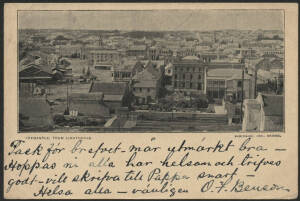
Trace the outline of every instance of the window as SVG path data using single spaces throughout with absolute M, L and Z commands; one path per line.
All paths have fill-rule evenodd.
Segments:
M 174 85 L 175 89 L 177 86 L 177 82 L 175 80 Z
M 194 87 L 193 86 L 192 82 L 191 84 L 190 82 L 190 88 Z
M 170 68 L 168 71 L 169 75 L 171 72 Z
M 177 79 L 177 74 L 175 74 L 175 79 Z
M 202 88 L 202 87 L 201 83 L 198 83 L 198 90 L 201 90 Z
M 193 75 L 191 73 L 190 78 L 191 79 L 193 79 Z
M 238 83 L 238 87 L 241 87 L 242 85 L 242 81 L 239 80 Z
M 213 85 L 214 87 L 218 87 L 219 82 L 216 80 L 217 81 L 213 81 Z
M 193 67 L 193 72 L 195 72 L 195 67 Z
M 225 81 L 224 80 L 220 80 L 219 83 L 220 87 L 224 88 L 225 86 Z
M 199 79 L 201 79 L 201 75 L 199 73 L 198 78 Z
M 182 85 L 183 89 L 185 87 L 185 83 L 183 81 Z
M 136 91 L 136 88 L 133 88 L 133 91 Z
M 185 79 L 185 74 L 183 74 L 183 79 Z
M 150 88 L 147 88 L 147 92 L 149 93 L 150 92 Z
M 142 88 L 140 88 L 140 92 L 142 92 Z

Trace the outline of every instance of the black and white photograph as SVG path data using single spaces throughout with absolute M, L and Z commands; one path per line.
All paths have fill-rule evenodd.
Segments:
M 223 133 L 246 132 L 283 132 L 285 128 L 285 37 L 284 10 L 252 9 L 195 9 L 157 10 L 22 10 L 17 11 L 18 20 L 18 133 L 30 132 L 111 133 L 177 133 L 182 132 L 186 133 L 219 132 Z

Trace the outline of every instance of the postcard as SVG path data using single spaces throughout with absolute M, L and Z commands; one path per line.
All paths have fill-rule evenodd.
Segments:
M 219 199 L 291 199 L 298 196 L 298 5 L 291 3 L 137 3 L 6 3 L 4 9 L 4 179 L 3 191 L 5 199 Z

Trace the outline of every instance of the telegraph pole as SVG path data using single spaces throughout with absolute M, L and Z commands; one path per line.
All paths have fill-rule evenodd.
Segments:
M 254 98 L 258 97 L 257 96 L 257 70 L 255 66 L 255 74 L 254 87 Z
M 242 69 L 242 87 L 241 85 L 242 89 L 242 92 L 241 96 L 242 94 L 242 99 L 240 111 L 240 118 L 242 123 L 243 115 L 242 109 L 243 107 L 244 93 L 244 66 Z

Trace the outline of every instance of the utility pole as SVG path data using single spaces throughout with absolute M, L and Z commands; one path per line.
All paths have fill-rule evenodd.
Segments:
M 257 70 L 255 66 L 254 70 L 255 68 L 255 74 L 254 87 L 254 98 L 258 97 L 257 96 Z
M 242 99 L 240 111 L 240 119 L 242 123 L 243 115 L 242 109 L 243 107 L 244 93 L 244 66 L 242 69 L 242 87 L 241 85 L 242 90 L 242 94 L 240 95 L 242 95 Z
M 67 105 L 66 112 L 68 116 L 69 114 L 69 100 L 68 87 L 68 82 L 67 84 Z

